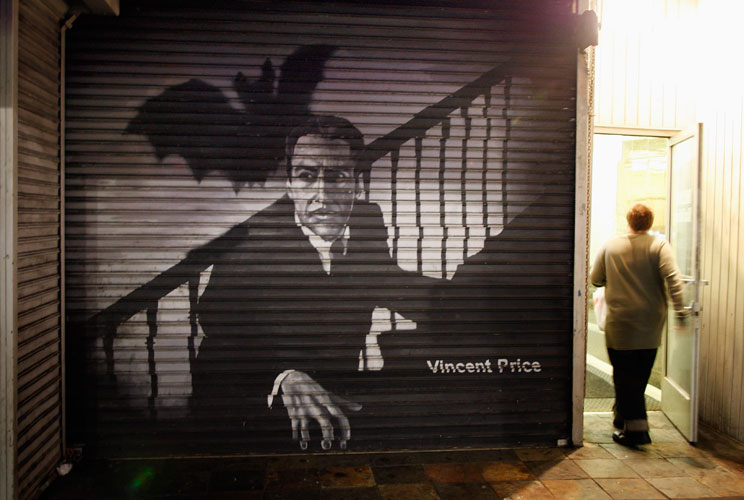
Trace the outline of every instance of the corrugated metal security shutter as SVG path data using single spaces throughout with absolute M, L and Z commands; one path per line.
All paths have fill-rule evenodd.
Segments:
M 300 451 L 280 394 L 269 411 L 266 399 L 277 376 L 285 370 L 303 371 L 326 389 L 363 406 L 338 406 L 350 420 L 352 450 L 552 444 L 570 436 L 576 48 L 571 43 L 571 2 L 228 2 L 202 8 L 126 1 L 120 18 L 79 20 L 68 41 L 67 148 L 67 247 L 69 338 L 78 380 L 69 382 L 79 436 L 102 455 Z M 363 194 L 350 213 L 346 255 L 328 271 L 296 222 L 282 161 L 287 131 L 310 115 L 333 115 L 350 121 L 364 136 L 363 162 L 373 164 Z M 320 430 L 311 418 L 309 451 L 321 451 Z M 326 415 L 336 426 L 334 450 L 345 436 L 335 415 Z
M 60 22 L 67 6 L 62 2 L 22 0 L 19 6 L 19 35 L 18 190 L 18 410 L 17 467 L 19 499 L 35 498 L 62 457 L 62 378 L 61 307 L 61 214 L 60 135 Z

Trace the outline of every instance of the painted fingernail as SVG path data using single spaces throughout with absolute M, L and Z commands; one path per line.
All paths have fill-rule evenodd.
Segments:
M 323 439 L 321 445 L 323 450 L 330 450 L 332 446 L 332 444 L 331 440 L 325 439 Z
M 345 440 L 341 440 L 339 445 L 340 447 L 340 449 L 345 450 L 347 449 L 347 441 Z
M 308 446 L 308 442 L 304 440 L 301 440 L 300 443 L 300 448 L 303 450 L 307 450 Z

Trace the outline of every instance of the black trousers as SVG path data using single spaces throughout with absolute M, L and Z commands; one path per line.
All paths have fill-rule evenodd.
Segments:
M 616 416 L 623 420 L 625 429 L 629 431 L 648 431 L 648 426 L 644 392 L 649 379 L 656 355 L 658 349 L 630 350 L 619 350 L 608 348 L 608 353 L 613 369 L 613 379 L 615 388 L 616 402 L 615 410 Z

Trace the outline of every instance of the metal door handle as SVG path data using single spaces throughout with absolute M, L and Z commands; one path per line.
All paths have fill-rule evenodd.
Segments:
M 692 278 L 681 278 L 680 280 L 684 283 L 694 283 L 696 280 Z M 707 280 L 699 280 L 699 282 L 703 285 L 709 285 L 709 281 Z
M 693 299 L 688 306 L 684 306 L 683 309 L 687 311 L 690 311 L 691 314 L 697 315 L 702 309 L 698 303 L 696 303 Z

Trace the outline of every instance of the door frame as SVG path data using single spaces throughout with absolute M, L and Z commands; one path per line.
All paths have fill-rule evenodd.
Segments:
M 590 124 L 588 134 L 587 156 L 580 157 L 586 162 L 586 171 L 582 171 L 579 158 L 582 151 L 582 129 L 577 125 L 576 225 L 575 250 L 574 322 L 573 418 L 572 440 L 574 446 L 582 446 L 583 434 L 583 418 L 586 376 L 587 308 L 588 273 L 590 265 L 589 260 L 589 250 L 591 219 L 591 180 L 592 156 L 594 136 L 599 134 L 665 138 L 669 140 L 684 131 L 679 129 L 655 129 L 605 126 L 594 126 Z M 586 195 L 586 205 L 580 206 L 582 193 Z M 578 118 L 582 116 L 579 108 L 577 108 L 577 123 L 581 123 Z M 579 70 L 578 85 L 582 81 Z M 583 102 L 577 98 L 578 106 Z
M 691 136 L 698 136 L 697 150 L 698 166 L 695 194 L 698 205 L 702 195 L 702 154 L 703 134 L 702 123 L 696 123 L 695 125 L 685 129 L 652 129 L 621 127 L 595 126 L 592 132 L 592 141 L 595 134 L 601 134 L 656 137 L 662 137 L 669 140 L 669 156 L 671 153 L 671 147 Z M 695 299 L 699 311 L 701 304 L 702 285 L 707 284 L 701 275 L 700 239 L 702 234 L 702 212 L 699 205 L 694 216 L 695 223 L 694 234 L 696 245 L 694 257 L 695 267 L 695 274 L 694 279 L 698 282 Z M 690 397 L 691 401 L 691 413 L 690 418 L 691 430 L 690 441 L 694 443 L 697 439 L 697 426 L 692 423 L 698 421 L 699 405 L 698 396 L 699 374 L 692 374 Z M 699 358 L 699 342 L 702 326 L 698 322 L 693 334 L 692 356 Z M 670 192 L 671 184 L 668 184 L 667 189 L 668 203 L 671 203 Z M 586 325 L 584 325 L 583 334 L 583 339 L 586 343 Z M 586 352 L 584 348 L 584 370 L 586 363 Z M 591 193 L 589 193 L 589 206 L 591 209 Z M 666 372 L 666 359 L 664 359 L 664 375 Z M 671 155 L 669 161 L 670 175 L 671 173 Z M 579 192 L 578 177 L 577 178 L 577 196 Z M 577 403 L 576 395 L 574 395 L 574 407 Z M 587 225 L 587 241 L 589 237 L 589 230 Z M 667 341 L 665 334 L 664 342 L 665 348 Z M 589 224 L 591 219 L 587 217 L 587 224 Z M 580 378 L 584 379 L 585 373 Z M 583 412 L 583 401 L 581 405 Z M 575 372 L 574 377 L 578 376 Z
M 591 197 L 591 184 L 590 180 L 592 161 L 594 90 L 594 74 L 595 46 L 590 46 L 583 50 L 577 50 L 576 61 L 576 101 L 575 186 L 573 278 L 573 316 L 572 349 L 573 353 L 571 378 L 572 382 L 572 405 L 570 445 L 577 447 L 583 446 L 585 377 L 586 367 L 587 310 L 586 293 L 588 286 L 589 232 Z M 580 14 L 589 9 L 591 0 L 579 0 L 576 6 L 576 13 Z M 556 445 L 563 446 L 570 444 L 561 439 Z

